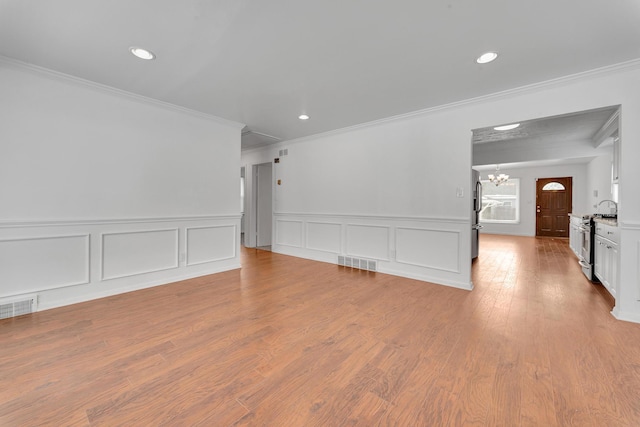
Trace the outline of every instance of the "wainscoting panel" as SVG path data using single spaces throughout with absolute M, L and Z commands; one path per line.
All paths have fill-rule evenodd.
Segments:
M 340 253 L 342 244 L 341 240 L 342 230 L 342 225 L 339 223 L 330 223 L 309 221 L 307 224 L 306 247 L 309 249 L 338 254 Z
M 296 247 L 302 247 L 303 229 L 303 221 L 291 220 L 277 219 L 275 222 L 275 226 L 276 244 L 280 245 Z
M 75 235 L 44 237 L 34 237 L 0 240 L 0 296 L 9 296 L 90 283 L 90 236 L 86 235 Z
M 277 212 L 275 216 L 275 233 L 277 237 L 271 249 L 275 252 L 325 262 L 337 264 L 340 256 L 353 257 L 376 261 L 377 272 L 395 275 L 470 290 L 474 287 L 471 281 L 471 237 L 470 218 L 442 217 L 410 217 L 374 215 Z
M 202 216 L 60 220 L 0 221 L 0 298 L 4 299 L 32 295 L 37 297 L 37 311 L 44 310 L 90 300 L 240 268 L 239 241 L 241 215 L 212 215 Z
M 397 227 L 395 239 L 396 243 L 396 262 L 403 263 L 433 269 L 459 273 L 459 245 L 460 233 L 457 231 Z
M 114 279 L 175 268 L 179 267 L 178 258 L 178 228 L 174 229 L 136 231 L 130 232 L 110 233 L 102 235 L 102 280 Z
M 347 255 L 372 259 L 383 260 L 389 260 L 389 240 L 390 228 L 386 226 L 347 224 Z
M 223 260 L 236 257 L 236 237 L 237 231 L 235 226 L 231 225 L 224 226 L 202 227 L 186 228 L 186 261 L 188 266 Z

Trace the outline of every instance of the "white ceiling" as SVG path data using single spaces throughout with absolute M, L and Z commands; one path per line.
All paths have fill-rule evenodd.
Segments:
M 621 62 L 640 58 L 640 2 L 636 0 L 540 0 L 536 1 L 478 0 L 326 0 L 313 2 L 297 0 L 137 0 L 125 1 L 73 0 L 0 0 L 0 55 L 246 124 L 254 145 L 265 134 L 267 142 L 301 137 L 487 94 Z M 149 48 L 157 54 L 157 60 L 145 62 L 132 56 L 127 49 L 132 45 Z M 501 54 L 493 64 L 478 65 L 474 58 L 491 49 Z M 303 111 L 312 117 L 304 123 L 296 118 Z
M 549 165 L 587 163 L 596 157 L 612 150 L 613 136 L 617 135 L 617 123 L 619 112 L 619 106 L 611 106 L 597 109 L 550 117 L 521 121 L 518 127 L 512 130 L 498 131 L 491 127 L 473 129 L 473 168 L 479 170 L 487 170 L 494 167 L 498 161 L 502 167 L 529 167 Z
M 549 142 L 558 143 L 570 141 L 592 140 L 618 110 L 619 106 L 611 106 L 598 109 L 545 118 L 541 118 L 519 122 L 519 126 L 515 129 L 503 131 L 496 130 L 492 127 L 474 129 L 472 140 L 473 144 L 482 144 L 505 141 L 526 140 L 527 144 L 545 143 Z M 593 141 L 594 146 L 600 141 Z

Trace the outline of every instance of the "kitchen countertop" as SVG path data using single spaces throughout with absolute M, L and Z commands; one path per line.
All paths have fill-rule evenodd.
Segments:
M 617 227 L 618 225 L 618 223 L 616 219 L 606 218 L 601 218 L 595 217 L 594 220 L 596 222 L 611 226 L 613 226 Z

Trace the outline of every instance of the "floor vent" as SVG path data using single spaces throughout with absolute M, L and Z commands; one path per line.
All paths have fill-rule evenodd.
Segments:
M 26 295 L 22 296 L 0 299 L 0 319 L 4 319 L 18 316 L 31 313 L 37 311 L 37 295 Z
M 377 271 L 377 262 L 373 260 L 362 259 L 353 257 L 342 256 L 338 256 L 338 265 L 370 271 Z

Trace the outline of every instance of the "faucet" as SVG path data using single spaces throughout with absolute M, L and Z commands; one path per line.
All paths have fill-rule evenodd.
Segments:
M 613 203 L 615 208 L 615 210 L 614 214 L 618 215 L 617 214 L 618 210 L 618 205 L 615 201 L 607 199 L 605 199 L 598 203 L 598 206 L 605 202 Z

